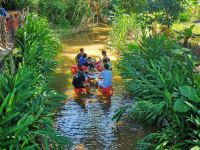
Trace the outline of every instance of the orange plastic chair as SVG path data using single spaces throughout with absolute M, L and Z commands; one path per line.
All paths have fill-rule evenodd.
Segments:
M 5 27 L 6 25 L 6 32 L 9 32 L 11 28 L 10 19 L 8 18 L 6 18 Z
M 18 18 L 16 14 L 15 17 L 13 21 L 13 27 L 16 31 L 18 27 Z
M 78 70 L 78 66 L 77 65 L 73 65 L 72 67 L 71 65 L 71 71 L 72 75 L 76 74 Z
M 96 68 L 98 72 L 101 72 L 103 70 L 101 66 L 100 66 Z
M 113 90 L 112 86 L 108 86 L 110 87 L 104 88 L 101 89 L 103 96 L 108 97 L 109 97 L 113 95 Z

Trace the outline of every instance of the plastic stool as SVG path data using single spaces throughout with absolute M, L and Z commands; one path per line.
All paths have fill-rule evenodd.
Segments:
M 108 97 L 109 97 L 113 95 L 113 90 L 112 86 L 108 86 L 110 87 L 104 88 L 101 89 L 103 96 Z
M 74 88 L 74 91 L 76 94 L 81 93 L 86 93 L 86 88 Z
M 78 66 L 77 65 L 73 65 L 72 67 L 71 65 L 71 71 L 72 75 L 76 74 L 78 70 Z
M 98 72 L 101 72 L 103 70 L 101 66 L 100 66 L 96 68 Z

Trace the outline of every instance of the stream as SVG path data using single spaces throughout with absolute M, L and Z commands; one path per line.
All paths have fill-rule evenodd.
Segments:
M 86 53 L 90 56 L 94 58 L 98 58 L 98 56 L 101 56 L 101 50 L 105 49 L 106 43 L 108 39 L 108 32 L 112 29 L 108 26 L 100 26 L 98 27 L 92 27 L 89 31 L 73 35 L 67 36 L 63 36 L 61 40 L 62 44 L 63 50 L 58 56 L 57 59 L 60 63 L 60 65 L 57 69 L 54 75 L 55 79 L 53 83 L 53 87 L 59 92 L 64 93 L 68 96 L 67 100 L 64 102 L 62 107 L 57 113 L 55 120 L 55 130 L 62 135 L 70 138 L 72 142 L 71 146 L 66 147 L 66 149 L 73 150 L 134 150 L 136 142 L 147 133 L 151 132 L 151 128 L 145 128 L 138 124 L 132 120 L 128 119 L 126 113 L 121 122 L 116 123 L 112 120 L 113 114 L 114 116 L 116 110 L 121 106 L 125 104 L 129 104 L 133 101 L 129 99 L 125 91 L 124 85 L 122 80 L 118 74 L 116 69 L 117 68 L 113 67 L 113 88 L 114 92 L 113 96 L 109 99 L 103 98 L 101 94 L 95 88 L 91 89 L 91 93 L 87 95 L 76 96 L 74 93 L 72 83 L 72 76 L 70 70 L 71 65 L 76 64 L 74 59 L 80 48 L 84 48 Z M 108 54 L 113 64 L 117 60 L 117 55 L 112 51 L 107 50 Z

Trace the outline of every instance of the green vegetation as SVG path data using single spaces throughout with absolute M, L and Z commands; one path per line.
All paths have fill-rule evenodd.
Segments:
M 121 70 L 121 76 L 126 80 L 128 92 L 134 93 L 136 103 L 129 110 L 130 115 L 137 120 L 138 120 L 145 124 L 157 124 L 163 127 L 161 132 L 152 134 L 146 137 L 144 141 L 140 143 L 141 149 L 171 149 L 169 148 L 178 149 L 191 148 L 195 146 L 199 146 L 199 118 L 200 98 L 199 89 L 199 84 L 200 74 L 196 73 L 193 73 L 194 67 L 197 63 L 189 50 L 181 47 L 173 41 L 163 35 L 148 36 L 142 35 L 142 42 L 130 44 L 127 50 L 122 52 L 120 61 L 119 62 L 119 67 Z M 193 130 L 196 132 L 191 132 Z
M 137 21 L 136 14 L 126 15 L 124 14 L 123 16 L 122 12 L 119 12 L 118 15 L 117 13 L 113 19 L 113 29 L 110 33 L 111 41 L 110 39 L 110 44 L 109 46 L 118 50 L 124 50 L 129 41 L 134 39 L 134 36 L 136 39 L 139 31 L 137 30 L 140 29 L 140 25 Z
M 171 149 L 176 150 L 193 149 L 200 149 L 200 138 L 199 134 L 200 130 L 200 86 L 200 75 L 196 68 L 200 63 L 195 55 L 194 57 L 191 49 L 185 47 L 193 47 L 191 40 L 198 39 L 199 27 L 194 25 L 191 21 L 199 19 L 199 6 L 197 1 L 181 1 L 177 0 L 172 3 L 172 1 L 149 1 L 144 5 L 140 0 L 138 4 L 133 6 L 128 3 L 132 1 L 121 2 L 120 7 L 126 10 L 121 14 L 115 14 L 113 25 L 113 30 L 110 35 L 111 43 L 111 47 L 119 51 L 121 57 L 118 62 L 118 66 L 120 70 L 120 75 L 124 80 L 128 91 L 134 95 L 135 102 L 130 106 L 122 106 L 113 118 L 118 121 L 125 111 L 129 112 L 130 117 L 145 125 L 158 125 L 161 129 L 156 133 L 150 134 L 138 142 L 138 149 L 145 150 L 150 150 Z M 131 17 L 133 12 L 135 17 Z M 189 18 L 191 12 L 193 16 Z M 135 36 L 130 37 L 130 33 Z M 129 17 L 131 21 L 127 20 Z
M 81 22 L 81 20 L 85 13 L 87 13 L 88 9 L 88 5 L 87 3 L 82 1 L 83 0 L 73 0 L 75 1 L 67 0 L 62 1 L 58 0 L 51 1 L 47 0 L 40 0 L 38 3 L 38 10 L 39 15 L 47 17 L 50 22 L 55 25 L 57 25 L 61 27 L 65 27 L 76 26 Z
M 34 3 L 34 1 L 32 0 L 0 0 L 0 6 L 1 4 L 2 3 L 4 7 L 8 10 L 20 10 L 26 7 L 31 7 L 31 9 Z
M 64 149 L 64 146 L 69 143 L 68 139 L 58 135 L 53 128 L 53 122 L 52 118 L 54 115 L 55 108 L 60 106 L 59 101 L 65 99 L 65 97 L 57 93 L 53 90 L 49 88 L 49 84 L 50 80 L 49 75 L 56 66 L 57 63 L 54 58 L 58 51 L 59 45 L 57 41 L 51 33 L 46 19 L 44 19 L 31 15 L 26 18 L 25 25 L 17 31 L 17 35 L 16 35 L 18 44 L 16 51 L 12 58 L 7 61 L 13 63 L 6 63 L 2 73 L 0 76 L 0 119 L 1 117 L 0 126 L 0 141 L 1 149 L 12 149 L 10 150 L 19 149 Z
M 196 150 L 200 149 L 200 73 L 196 68 L 200 66 L 199 58 L 192 53 L 195 45 L 198 49 L 200 29 L 199 25 L 195 26 L 193 22 L 200 19 L 200 6 L 197 0 L 97 0 L 26 0 L 7 0 L 4 7 L 9 10 L 16 10 L 28 7 L 40 17 L 33 15 L 28 16 L 25 21 L 25 25 L 17 31 L 16 36 L 17 44 L 13 55 L 6 61 L 0 77 L 0 145 L 2 149 L 64 149 L 64 146 L 70 142 L 62 136 L 57 135 L 53 129 L 53 123 L 52 118 L 54 114 L 55 108 L 60 106 L 59 101 L 66 97 L 57 93 L 48 86 L 51 80 L 50 75 L 57 65 L 57 63 L 54 59 L 60 47 L 58 42 L 49 27 L 48 22 L 55 28 L 59 27 L 67 29 L 75 27 L 80 27 L 85 28 L 91 22 L 97 23 L 100 22 L 107 23 L 111 20 L 113 29 L 110 33 L 110 41 L 109 46 L 118 51 L 121 57 L 118 61 L 118 66 L 121 76 L 124 80 L 126 85 L 127 91 L 134 95 L 135 102 L 130 106 L 123 106 L 114 117 L 117 122 L 126 110 L 129 113 L 130 117 L 145 125 L 157 125 L 160 127 L 159 131 L 148 135 L 138 142 L 138 149 L 143 150 L 160 150 L 164 149 L 169 150 Z

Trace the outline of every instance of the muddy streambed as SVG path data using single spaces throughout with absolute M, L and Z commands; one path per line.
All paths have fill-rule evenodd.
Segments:
M 61 65 L 58 67 L 54 76 L 55 78 L 53 86 L 56 90 L 62 93 L 64 93 L 69 96 L 61 109 L 57 114 L 55 118 L 55 130 L 65 136 L 70 138 L 73 145 L 66 148 L 66 149 L 103 150 L 134 150 L 135 148 L 134 143 L 143 136 L 151 131 L 150 129 L 144 128 L 133 121 L 125 117 L 123 120 L 116 124 L 112 119 L 116 109 L 125 104 L 130 104 L 131 100 L 127 98 L 123 83 L 119 76 L 118 76 L 115 67 L 113 70 L 113 86 L 114 92 L 113 96 L 109 99 L 103 98 L 99 92 L 95 89 L 91 89 L 91 95 L 74 96 L 73 88 L 71 84 L 72 80 L 72 76 L 70 72 L 70 66 L 75 63 L 74 59 L 80 48 L 84 48 L 86 53 L 90 56 L 95 57 L 101 56 L 101 50 L 105 49 L 105 44 L 108 38 L 108 33 L 111 29 L 107 26 L 102 26 L 100 27 L 94 27 L 90 29 L 90 31 L 69 36 L 66 36 L 62 38 L 63 51 L 59 55 L 57 59 L 59 60 Z M 117 56 L 114 52 L 108 51 L 109 56 L 113 62 L 115 61 Z

